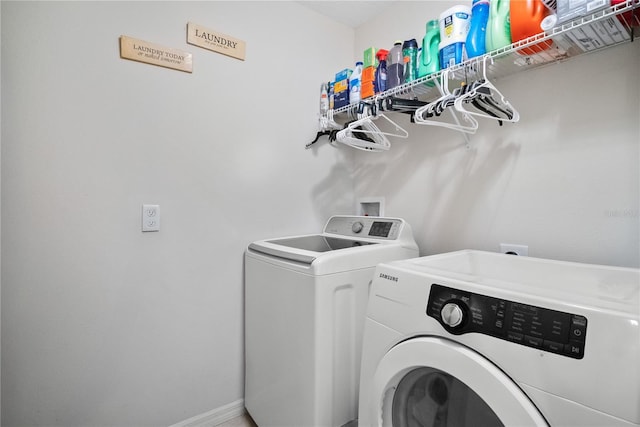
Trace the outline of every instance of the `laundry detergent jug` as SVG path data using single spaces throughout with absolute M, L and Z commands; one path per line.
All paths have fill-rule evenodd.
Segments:
M 359 103 L 361 100 L 362 78 L 363 62 L 357 61 L 353 72 L 349 78 L 349 103 Z
M 473 0 L 470 27 L 465 46 L 468 58 L 480 56 L 486 53 L 486 31 L 489 15 L 490 4 L 488 0 Z
M 488 52 L 507 46 L 511 44 L 510 20 L 510 16 L 509 12 L 510 8 L 510 0 L 490 0 L 490 11 L 487 25 L 486 42 L 486 50 Z M 517 0 L 517 2 L 523 1 L 525 0 Z
M 510 5 L 510 29 L 512 42 L 516 42 L 540 33 L 542 28 L 542 22 L 551 12 L 542 0 L 519 0 L 517 1 L 512 1 Z M 552 40 L 548 40 L 517 51 L 521 55 L 532 55 L 549 48 L 552 44 Z
M 418 61 L 418 77 L 423 77 L 436 72 L 440 70 L 439 57 L 440 30 L 438 20 L 429 20 L 426 25 L 426 32 L 423 38 L 422 48 L 420 57 Z
M 440 65 L 443 69 L 456 64 L 460 63 L 466 59 L 466 54 L 464 51 L 464 46 L 469 30 L 471 14 L 471 9 L 467 6 L 459 5 L 451 8 L 442 13 L 439 18 L 440 36 L 439 52 L 440 60 Z
M 392 89 L 404 83 L 404 58 L 402 50 L 402 41 L 398 39 L 390 50 L 387 56 L 387 89 Z

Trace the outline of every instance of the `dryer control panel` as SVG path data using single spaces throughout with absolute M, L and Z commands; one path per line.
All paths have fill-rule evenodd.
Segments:
M 329 220 L 325 227 L 324 232 L 348 237 L 369 238 L 387 240 L 398 240 L 403 237 L 402 233 L 407 234 L 406 225 L 402 219 L 394 218 L 373 217 L 361 216 L 332 216 Z
M 436 284 L 432 284 L 426 311 L 427 315 L 437 320 L 448 332 L 458 335 L 474 332 L 492 336 L 526 346 L 578 359 L 583 359 L 586 339 L 587 319 L 583 316 L 492 297 L 452 288 Z

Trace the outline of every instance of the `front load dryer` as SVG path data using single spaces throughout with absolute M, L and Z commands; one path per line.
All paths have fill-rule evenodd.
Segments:
M 476 251 L 460 251 L 378 265 L 372 286 L 365 325 L 360 391 L 359 426 L 427 427 L 506 426 L 576 426 L 623 427 L 640 426 L 640 270 L 555 261 Z
M 329 219 L 322 233 L 265 240 L 251 243 L 245 254 L 245 405 L 250 415 L 260 427 L 277 426 L 314 427 L 343 425 L 357 418 L 358 396 L 362 337 L 368 294 L 375 266 L 381 262 L 418 257 L 418 249 L 409 226 L 404 220 L 396 218 L 335 216 Z

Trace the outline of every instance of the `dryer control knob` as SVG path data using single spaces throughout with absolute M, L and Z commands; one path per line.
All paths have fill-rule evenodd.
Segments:
M 362 230 L 364 226 L 363 223 L 358 221 L 359 222 L 355 222 L 352 226 L 352 231 L 355 233 L 360 233 Z
M 461 307 L 457 303 L 450 302 L 443 306 L 440 313 L 442 321 L 448 326 L 452 328 L 459 326 L 462 322 L 464 317 L 464 313 Z

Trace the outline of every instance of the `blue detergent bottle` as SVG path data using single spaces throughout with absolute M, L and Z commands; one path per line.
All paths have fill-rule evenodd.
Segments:
M 362 76 L 363 62 L 357 61 L 353 72 L 349 78 L 349 91 L 350 89 L 349 98 L 349 103 L 359 103 L 361 100 L 361 93 L 362 81 L 361 83 Z
M 480 56 L 486 53 L 486 33 L 490 10 L 490 0 L 473 0 L 470 28 L 466 41 L 465 46 L 468 58 Z
M 378 66 L 375 71 L 374 90 L 375 94 L 383 92 L 387 90 L 387 66 L 386 62 L 389 51 L 381 48 L 376 54 L 378 61 Z

